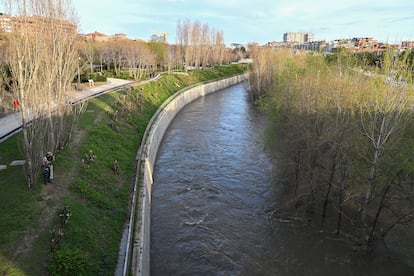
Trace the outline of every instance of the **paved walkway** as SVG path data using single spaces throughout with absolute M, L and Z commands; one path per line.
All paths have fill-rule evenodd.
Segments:
M 124 87 L 134 83 L 133 81 L 121 80 L 123 79 L 108 78 L 105 84 L 74 92 L 72 97 L 70 101 L 72 104 L 76 104 L 90 98 L 96 97 L 103 94 L 110 92 L 116 89 Z M 0 116 L 0 142 L 2 142 L 20 130 L 21 124 L 21 117 L 20 113 L 12 113 L 5 116 Z

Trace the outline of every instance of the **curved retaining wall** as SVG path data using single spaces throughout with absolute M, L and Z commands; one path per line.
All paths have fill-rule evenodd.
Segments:
M 129 238 L 130 242 L 132 239 L 132 245 L 128 245 L 126 257 L 128 261 L 129 251 L 132 250 L 132 257 L 130 261 L 130 265 L 125 265 L 124 275 L 128 275 L 127 267 L 130 266 L 133 275 L 150 275 L 150 234 L 151 196 L 153 180 L 152 175 L 153 169 L 156 159 L 159 146 L 168 127 L 174 118 L 183 107 L 196 99 L 239 83 L 247 79 L 247 74 L 241 75 L 206 83 L 181 90 L 170 97 L 156 112 L 149 123 L 146 130 L 137 154 L 137 166 L 138 172 L 135 182 L 134 194 L 138 196 L 138 199 L 133 198 L 132 203 L 133 206 L 137 204 L 137 212 L 133 211 L 131 216 L 135 215 L 136 219 L 135 222 L 131 221 L 130 223 L 135 225 L 133 239 Z M 139 186 L 139 194 L 136 193 L 136 186 Z M 130 224 L 130 236 L 132 237 L 132 228 Z

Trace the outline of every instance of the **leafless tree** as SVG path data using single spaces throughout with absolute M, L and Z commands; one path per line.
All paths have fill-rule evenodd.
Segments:
M 259 49 L 256 45 L 251 45 L 251 53 L 252 57 L 255 61 L 252 67 L 249 77 L 249 85 L 250 89 L 249 93 L 251 101 L 255 101 L 266 94 L 273 84 L 274 79 L 275 75 L 275 68 L 276 64 L 274 58 L 275 56 L 274 51 L 269 48 Z M 221 53 L 220 49 L 214 53 Z
M 188 20 L 187 20 L 183 23 L 182 27 L 183 29 L 181 33 L 182 33 L 183 39 L 183 43 L 182 48 L 183 46 L 184 55 L 183 59 L 185 64 L 185 67 L 187 70 L 188 66 L 192 65 L 193 59 L 191 47 L 192 47 L 191 42 L 191 22 Z
M 212 47 L 211 44 L 211 34 L 209 26 L 206 23 L 202 25 L 201 36 L 201 54 L 202 52 L 201 61 L 201 66 L 204 67 L 210 65 L 211 57 L 210 59 Z
M 154 53 L 150 51 L 147 44 L 143 41 L 129 41 L 125 43 L 126 63 L 131 76 L 136 80 L 140 79 L 144 77 L 146 73 L 146 68 L 148 68 L 155 63 L 155 57 Z
M 167 50 L 166 48 L 167 53 L 167 57 L 166 61 L 168 73 L 170 74 L 172 70 L 178 70 L 181 68 L 182 64 L 180 61 L 181 61 L 181 57 L 179 47 L 178 45 L 167 45 Z
M 377 183 L 378 170 L 380 163 L 389 158 L 387 151 L 400 137 L 398 134 L 405 121 L 410 117 L 412 104 L 409 91 L 406 85 L 396 85 L 385 82 L 383 77 L 373 76 L 365 85 L 366 88 L 365 93 L 361 93 L 365 100 L 359 101 L 360 118 L 360 132 L 367 142 L 366 158 L 369 169 L 366 177 L 361 204 L 361 221 L 363 225 L 367 224 L 366 218 L 376 183 Z M 402 61 L 394 57 L 394 53 L 387 53 L 384 58 L 383 70 L 382 75 L 389 76 L 398 71 L 398 75 L 404 75 L 411 76 L 411 72 L 407 72 L 400 63 L 405 63 L 404 58 Z M 385 188 L 382 197 L 383 199 L 390 189 Z M 366 239 L 371 240 L 372 231 L 366 235 Z M 397 81 L 392 76 L 391 82 Z M 380 206 L 384 203 L 381 201 Z
M 215 33 L 215 36 L 213 48 L 214 64 L 222 66 L 225 59 L 225 56 L 226 50 L 224 42 L 224 36 L 222 31 Z
M 105 51 L 107 62 L 111 62 L 114 68 L 116 76 L 120 76 L 121 70 L 124 65 L 125 65 L 126 61 L 126 50 L 124 46 L 125 42 L 125 40 L 110 40 L 112 41 L 108 41 L 105 45 L 106 47 Z
M 94 71 L 93 64 L 97 57 L 97 47 L 95 42 L 91 41 L 81 41 L 80 44 L 79 51 L 80 49 L 80 56 L 82 56 L 86 61 L 89 65 L 90 73 L 92 74 Z
M 207 23 L 202 24 L 198 21 L 192 23 L 188 20 L 182 22 L 178 22 L 177 27 L 177 47 L 179 48 L 178 53 L 185 64 L 185 68 L 187 69 L 191 66 L 197 68 L 201 66 L 212 65 L 222 65 L 226 57 L 226 49 L 224 42 L 223 32 L 219 31 L 211 30 Z
M 191 31 L 191 45 L 193 61 L 194 67 L 197 69 L 199 69 L 201 62 L 201 54 L 202 56 L 201 47 L 201 41 L 202 43 L 201 35 L 201 24 L 199 21 L 195 21 L 192 26 Z
M 33 184 L 40 169 L 41 157 L 48 150 L 55 150 L 63 139 L 62 134 L 66 124 L 64 118 L 70 111 L 67 102 L 67 97 L 71 89 L 71 83 L 76 73 L 77 63 L 77 51 L 76 44 L 77 30 L 75 17 L 70 1 L 56 0 L 45 0 L 41 1 L 29 0 L 22 0 L 14 1 L 8 0 L 9 13 L 16 17 L 9 38 L 9 43 L 7 51 L 7 60 L 11 70 L 11 89 L 20 104 L 24 145 L 26 160 L 26 172 L 29 189 Z
M 94 42 L 96 43 L 98 59 L 99 59 L 100 68 L 100 72 L 102 73 L 104 64 L 106 65 L 106 70 L 110 69 L 108 68 L 109 58 L 108 60 L 109 54 L 108 55 L 109 50 L 107 46 L 106 48 L 106 42 Z

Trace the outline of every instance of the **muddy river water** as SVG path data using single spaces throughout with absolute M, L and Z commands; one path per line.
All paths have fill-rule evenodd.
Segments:
M 168 130 L 160 148 L 155 166 L 152 203 L 151 238 L 151 275 L 340 275 L 414 275 L 414 269 L 403 264 L 397 258 L 384 254 L 365 255 L 351 250 L 350 245 L 343 241 L 328 238 L 320 230 L 289 223 L 270 221 L 268 212 L 273 206 L 277 205 L 272 175 L 272 164 L 264 149 L 263 142 L 263 132 L 266 126 L 265 117 L 248 102 L 245 84 L 240 84 L 197 100 L 184 108 L 176 117 Z

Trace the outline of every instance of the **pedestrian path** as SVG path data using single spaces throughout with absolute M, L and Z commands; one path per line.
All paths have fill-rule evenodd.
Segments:
M 0 118 L 0 142 L 1 142 L 5 140 L 14 133 L 18 131 L 20 129 L 21 123 L 21 114 L 19 113 L 11 113 L 11 114 L 4 116 Z
M 12 161 L 9 165 L 10 166 L 21 166 L 25 164 L 26 160 L 16 160 Z M 7 169 L 7 165 L 0 165 L 0 171 L 3 170 Z
M 112 78 L 108 78 L 105 84 L 94 87 L 90 87 L 89 89 L 85 89 L 79 90 L 74 92 L 73 95 L 69 101 L 72 104 L 76 104 L 83 101 L 112 91 L 116 89 L 128 86 L 136 82 L 125 80 Z M 0 117 L 0 142 L 2 142 L 14 134 L 20 131 L 21 125 L 21 117 L 20 113 L 12 113 Z
M 73 104 L 76 104 L 83 101 L 84 100 L 92 98 L 103 94 L 114 90 L 120 88 L 128 86 L 132 84 L 132 83 L 136 83 L 135 81 L 131 81 L 120 79 L 112 78 L 108 78 L 106 83 L 95 87 L 91 87 L 88 89 L 79 90 L 74 92 L 73 95 L 72 99 L 69 101 Z

